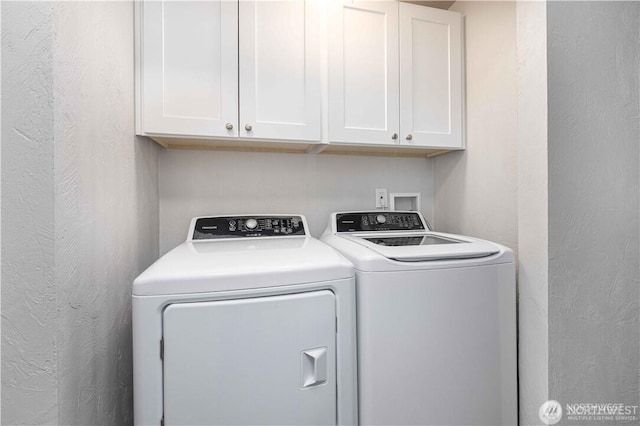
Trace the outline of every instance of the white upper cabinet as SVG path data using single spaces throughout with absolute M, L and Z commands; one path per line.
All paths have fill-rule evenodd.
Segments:
M 215 146 L 223 148 L 320 152 L 368 151 L 379 153 L 401 150 L 404 155 L 436 155 L 451 149 L 464 149 L 463 22 L 460 13 L 390 0 L 361 1 L 357 0 L 144 0 L 136 2 L 136 131 L 168 147 L 193 146 Z
M 398 3 L 391 1 L 335 1 L 330 5 L 328 34 L 329 84 L 329 138 L 331 142 L 337 142 L 371 144 L 384 144 L 395 143 L 398 139 L 399 128 Z
M 372 2 L 341 0 L 333 3 L 330 17 L 329 40 L 329 136 L 331 143 L 378 145 L 440 149 L 459 149 L 464 147 L 463 134 L 463 100 L 462 17 L 459 13 L 388 0 Z
M 243 0 L 199 1 L 151 1 L 140 1 L 137 12 L 138 60 L 138 133 L 162 138 L 181 137 L 207 139 L 226 139 L 233 138 L 320 142 L 322 136 L 321 27 L 320 0 L 256 1 Z
M 244 0 L 239 2 L 239 34 L 240 122 L 240 136 L 264 139 L 282 139 L 320 141 L 322 118 L 320 44 L 321 24 L 317 1 L 248 1 Z
M 146 1 L 140 3 L 138 18 L 138 37 L 139 61 L 137 69 L 139 86 L 138 95 L 138 133 L 209 137 L 216 136 L 236 136 L 238 117 L 238 16 L 237 3 L 226 1 Z
M 403 144 L 444 148 L 463 148 L 463 82 L 462 59 L 462 18 L 459 13 L 409 4 L 400 3 L 400 118 L 401 140 Z

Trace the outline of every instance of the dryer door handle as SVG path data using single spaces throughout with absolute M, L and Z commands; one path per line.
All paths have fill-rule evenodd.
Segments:
M 302 351 L 301 356 L 301 360 L 302 366 L 301 371 L 302 375 L 301 380 L 301 388 L 307 388 L 323 384 L 327 382 L 327 347 L 321 347 Z

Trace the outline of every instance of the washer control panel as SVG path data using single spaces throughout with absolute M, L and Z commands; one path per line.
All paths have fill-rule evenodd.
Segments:
M 375 211 L 373 212 L 364 212 L 342 213 L 336 214 L 336 226 L 337 232 L 356 232 L 363 231 L 367 232 L 384 231 L 409 231 L 426 230 L 425 226 L 419 214 L 413 212 Z
M 230 238 L 263 237 L 302 236 L 306 235 L 306 231 L 304 226 L 304 222 L 301 216 L 220 216 L 218 217 L 209 217 L 196 219 L 192 240 L 204 240 Z

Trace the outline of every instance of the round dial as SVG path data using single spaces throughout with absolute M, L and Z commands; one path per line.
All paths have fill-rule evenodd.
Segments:
M 246 228 L 250 230 L 252 230 L 256 228 L 258 224 L 256 220 L 252 218 L 246 220 L 245 225 Z
M 382 224 L 384 224 L 386 221 L 386 216 L 385 216 L 381 214 L 379 215 L 377 215 L 376 219 L 377 223 Z

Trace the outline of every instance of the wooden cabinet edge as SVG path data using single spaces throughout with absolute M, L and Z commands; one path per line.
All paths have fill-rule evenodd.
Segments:
M 453 149 L 414 147 L 384 146 L 364 146 L 302 142 L 272 141 L 239 139 L 224 140 L 152 136 L 146 136 L 167 149 L 205 150 L 216 151 L 256 152 L 273 153 L 286 153 L 309 154 L 389 157 L 428 158 L 455 151 L 461 151 L 461 149 Z
M 305 141 L 274 141 L 233 138 L 227 139 L 213 139 L 178 137 L 168 137 L 145 135 L 159 144 L 168 149 L 212 150 L 223 151 L 258 152 L 302 153 L 306 153 L 315 150 L 324 144 Z
M 323 154 L 346 155 L 356 155 L 367 156 L 388 157 L 429 158 L 450 152 L 461 151 L 460 148 L 449 149 L 441 148 L 435 148 L 417 147 L 387 146 L 383 145 L 377 146 L 346 145 L 332 143 L 327 145 L 321 153 Z

